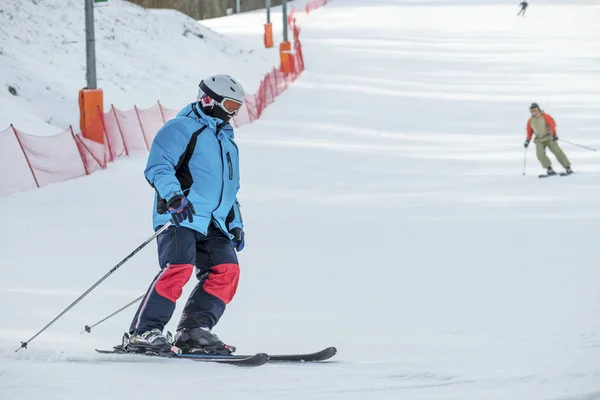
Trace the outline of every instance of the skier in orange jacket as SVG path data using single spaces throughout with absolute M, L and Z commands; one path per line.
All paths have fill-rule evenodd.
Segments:
M 526 128 L 527 136 L 523 146 L 527 148 L 534 134 L 535 134 L 534 142 L 536 146 L 536 154 L 539 161 L 546 170 L 548 175 L 556 175 L 556 173 L 552 168 L 550 159 L 546 156 L 546 148 L 548 148 L 556 157 L 559 162 L 565 169 L 566 174 L 572 174 L 571 164 L 567 157 L 557 143 L 558 139 L 556 132 L 556 124 L 553 118 L 542 110 L 537 103 L 532 103 L 530 107 L 531 116 L 528 121 Z

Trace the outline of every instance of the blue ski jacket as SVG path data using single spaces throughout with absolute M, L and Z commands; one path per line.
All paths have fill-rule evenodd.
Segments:
M 158 132 L 153 141 L 144 174 L 147 180 L 156 189 L 153 218 L 154 230 L 171 220 L 166 204 L 174 195 L 184 194 L 192 204 L 195 210 L 193 222 L 185 221 L 180 225 L 207 234 L 209 223 L 213 223 L 232 239 L 229 231 L 236 227 L 243 229 L 243 223 L 236 195 L 240 187 L 239 160 L 238 148 L 234 140 L 233 128 L 228 124 L 222 127 L 218 127 L 220 120 L 206 115 L 196 103 L 192 103 L 179 112 L 175 118 L 167 122 Z

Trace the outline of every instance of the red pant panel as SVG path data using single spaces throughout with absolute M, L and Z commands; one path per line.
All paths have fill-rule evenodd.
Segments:
M 155 286 L 156 292 L 160 295 L 174 302 L 181 296 L 183 288 L 190 278 L 193 271 L 193 265 L 189 264 L 169 264 L 159 280 Z
M 208 279 L 204 282 L 203 287 L 204 291 L 215 296 L 227 304 L 232 300 L 236 292 L 238 284 L 240 272 L 239 265 L 230 263 L 228 264 L 220 264 L 212 267 Z

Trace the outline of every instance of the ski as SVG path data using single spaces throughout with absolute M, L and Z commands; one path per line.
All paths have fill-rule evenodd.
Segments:
M 538 175 L 538 178 L 546 178 L 554 176 L 566 176 L 571 175 L 575 172 L 568 173 L 564 172 L 559 172 L 561 173 L 551 174 L 553 175 L 544 174 Z
M 337 349 L 334 347 L 329 347 L 320 351 L 312 353 L 303 354 L 273 355 L 269 355 L 269 362 L 318 362 L 327 360 L 331 358 L 337 354 Z
M 222 355 L 200 354 L 178 354 L 173 352 L 163 353 L 155 353 L 151 352 L 139 353 L 129 352 L 125 350 L 120 346 L 116 346 L 113 350 L 107 350 L 95 349 L 95 351 L 101 354 L 137 355 L 146 356 L 167 358 L 184 359 L 199 362 L 208 362 L 233 365 L 247 367 L 255 367 L 263 365 L 269 361 L 269 356 L 264 353 L 259 353 L 251 355 Z
M 337 349 L 334 347 L 329 347 L 317 352 L 312 353 L 286 354 L 278 354 L 270 355 L 265 353 L 261 353 L 241 355 L 222 355 L 200 354 L 194 354 L 186 353 L 178 354 L 174 352 L 161 353 L 147 352 L 140 353 L 125 351 L 122 346 L 115 346 L 114 350 L 106 350 L 96 349 L 95 351 L 101 354 L 120 354 L 150 356 L 168 358 L 178 358 L 201 362 L 211 362 L 227 364 L 231 364 L 239 366 L 259 366 L 268 362 L 273 363 L 319 362 L 328 360 L 337 354 Z
M 112 350 L 95 349 L 95 351 L 101 354 L 120 354 L 150 356 L 168 358 L 178 358 L 201 362 L 211 362 L 236 365 L 241 366 L 259 366 L 269 362 L 315 362 L 324 361 L 329 359 L 336 355 L 337 351 L 336 347 L 328 347 L 324 349 L 313 353 L 283 354 L 270 355 L 266 353 L 261 353 L 242 355 L 235 354 L 225 355 L 198 353 L 182 353 L 178 347 L 172 346 L 170 350 L 163 352 L 157 352 L 141 347 L 131 345 L 130 338 L 128 333 L 124 333 L 121 345 L 114 346 Z M 170 343 L 172 343 L 172 335 L 167 331 L 167 337 Z

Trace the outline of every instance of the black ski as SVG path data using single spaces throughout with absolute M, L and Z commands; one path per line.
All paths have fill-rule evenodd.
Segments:
M 210 362 L 224 364 L 228 364 L 247 367 L 254 367 L 263 365 L 269 361 L 269 356 L 264 353 L 259 353 L 251 355 L 232 355 L 228 356 L 220 355 L 198 354 L 178 354 L 173 352 L 161 353 L 148 352 L 142 353 L 127 352 L 121 346 L 117 346 L 112 350 L 102 350 L 96 349 L 96 352 L 103 354 L 136 355 L 169 358 L 186 359 L 198 362 Z
M 220 355 L 198 354 L 178 354 L 173 352 L 163 353 L 155 353 L 151 352 L 139 353 L 130 352 L 123 350 L 121 346 L 117 346 L 112 350 L 104 350 L 96 349 L 96 352 L 103 354 L 121 354 L 151 356 L 170 358 L 178 358 L 201 362 L 213 362 L 229 364 L 233 364 L 241 366 L 259 366 L 269 362 L 281 363 L 308 362 L 318 362 L 325 361 L 336 355 L 337 351 L 336 347 L 329 347 L 318 352 L 302 354 L 281 354 L 269 355 L 265 353 L 261 353 L 242 355 Z
M 301 354 L 277 355 L 269 355 L 269 362 L 315 362 L 324 361 L 329 359 L 336 355 L 337 351 L 336 347 L 329 347 L 318 352 L 313 353 Z
M 268 362 L 315 362 L 324 361 L 329 359 L 336 355 L 337 351 L 336 347 L 329 347 L 317 352 L 302 354 L 268 354 Z M 223 356 L 215 356 L 221 359 L 246 359 L 251 357 L 254 355 L 241 355 L 233 354 L 235 355 Z M 201 354 L 189 354 L 183 353 L 178 356 L 182 358 L 189 358 L 193 359 L 197 357 L 204 358 L 212 356 Z
M 317 352 L 302 354 L 282 354 L 270 355 L 265 353 L 261 353 L 242 355 L 222 355 L 198 353 L 182 353 L 179 348 L 172 346 L 170 350 L 163 352 L 157 352 L 130 344 L 130 338 L 128 333 L 124 333 L 121 345 L 114 346 L 112 350 L 104 350 L 96 349 L 96 352 L 103 354 L 123 354 L 186 359 L 201 362 L 212 362 L 242 366 L 259 366 L 269 362 L 315 362 L 324 361 L 329 359 L 336 355 L 337 351 L 336 347 L 329 347 Z M 167 339 L 172 342 L 172 335 L 167 331 Z
M 553 175 L 545 174 L 538 175 L 538 178 L 545 178 L 555 176 L 568 176 L 573 174 L 574 172 L 569 173 L 563 172 L 559 172 L 561 173 L 551 174 Z

